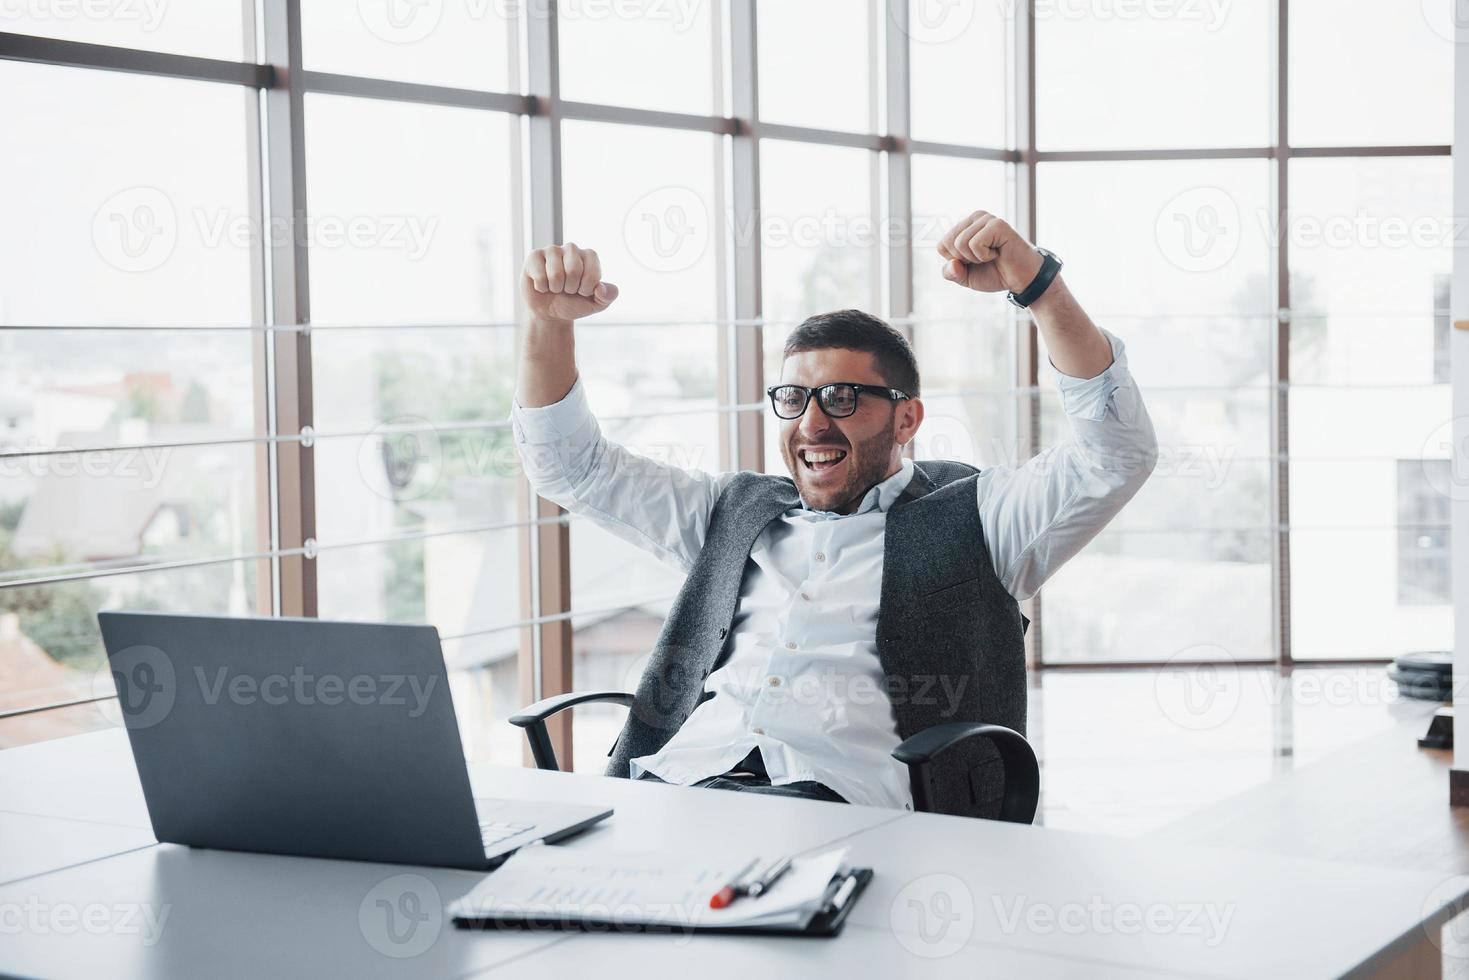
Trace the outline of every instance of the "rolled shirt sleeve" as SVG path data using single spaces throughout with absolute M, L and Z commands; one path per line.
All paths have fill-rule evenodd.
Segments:
M 528 408 L 514 402 L 510 416 L 512 431 L 525 474 L 536 492 L 572 513 L 590 519 L 617 536 L 687 571 L 702 547 L 710 515 L 726 479 L 703 471 L 680 468 L 634 452 L 605 438 L 590 408 L 583 384 L 579 378 L 562 400 L 548 406 Z
M 1092 540 L 1145 483 L 1157 460 L 1157 445 L 1152 423 L 1127 366 L 1125 344 L 1103 329 L 1114 355 L 1111 365 L 1093 378 L 1081 379 L 1065 375 L 1051 364 L 1060 392 L 1062 407 L 1071 430 L 1071 438 L 1034 456 L 1020 467 L 996 467 L 982 471 L 977 488 L 981 521 L 997 576 L 1016 599 L 1031 597 L 1051 574 Z

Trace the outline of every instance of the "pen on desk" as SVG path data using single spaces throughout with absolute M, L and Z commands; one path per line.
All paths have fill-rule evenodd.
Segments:
M 738 896 L 741 883 L 758 862 L 758 858 L 753 858 L 748 862 L 731 879 L 710 898 L 709 904 L 712 909 L 719 909 L 726 907 Z
M 787 857 L 780 860 L 759 878 L 744 889 L 744 893 L 752 897 L 757 897 L 770 888 L 790 867 L 792 863 L 792 858 Z

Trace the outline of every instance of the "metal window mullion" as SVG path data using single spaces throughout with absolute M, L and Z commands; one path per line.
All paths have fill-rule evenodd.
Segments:
M 251 453 L 253 466 L 255 552 L 273 556 L 255 559 L 255 610 L 257 614 L 273 613 L 278 607 L 277 577 L 275 573 L 275 496 L 272 485 L 274 471 L 271 440 L 275 435 L 271 396 L 271 333 L 267 330 L 250 333 L 253 434 L 257 440 Z M 247 200 L 253 227 L 267 227 L 267 184 L 265 161 L 266 92 L 251 91 L 246 119 Z M 251 324 L 268 324 L 271 282 L 263 236 L 253 236 L 250 253 Z M 246 40 L 246 60 L 256 61 L 259 53 L 257 10 L 253 3 L 242 7 L 242 32 Z
M 909 0 L 887 0 L 887 18 L 882 19 L 883 89 L 885 126 L 888 148 L 880 156 L 882 165 L 879 171 L 886 208 L 875 213 L 879 228 L 897 229 L 898 233 L 880 236 L 885 314 L 911 342 L 917 344 L 912 323 L 914 290 L 912 249 L 914 229 L 912 201 L 910 40 L 909 31 Z M 910 441 L 902 450 L 906 457 L 913 458 L 915 445 Z
M 759 114 L 757 13 L 755 0 L 731 0 L 729 14 L 729 70 L 731 74 L 731 114 L 736 123 L 730 139 L 730 218 L 729 239 L 732 307 L 726 314 L 736 321 L 759 321 L 763 313 L 759 137 L 757 131 Z M 764 401 L 763 326 L 734 329 L 730 344 L 734 384 L 733 398 L 740 404 Z M 736 414 L 734 435 L 736 469 L 764 471 L 764 412 Z
M 521 700 L 527 703 L 572 689 L 573 634 L 570 619 L 547 619 L 571 610 L 570 530 L 564 523 L 546 523 L 521 532 L 522 569 L 529 573 L 522 589 L 522 618 L 533 624 L 522 630 L 518 658 Z M 525 31 L 526 81 L 537 111 L 526 120 L 527 142 L 523 175 L 528 184 L 530 246 L 543 247 L 564 240 L 563 215 L 558 0 L 545 0 L 520 18 Z M 558 757 L 572 759 L 572 713 L 568 710 L 546 722 Z M 561 507 L 537 495 L 522 481 L 520 492 L 526 516 L 541 521 L 563 515 Z M 527 747 L 523 755 L 524 764 L 533 764 Z
M 0 60 L 148 75 L 152 76 L 265 88 L 273 84 L 274 69 L 271 63 L 259 64 L 137 49 L 5 32 L 0 32 Z
M 1014 131 L 1018 157 L 1015 169 L 1017 227 L 1028 240 L 1035 242 L 1038 234 L 1036 81 L 1035 11 L 1031 0 L 1022 0 L 1021 15 L 1013 19 L 1013 52 L 1015 71 Z M 1040 352 L 1037 327 L 1030 315 L 1012 314 L 1015 330 L 1013 335 L 1016 346 L 1015 374 L 1016 387 L 1030 393 L 1017 400 L 1016 425 L 1017 465 L 1039 451 L 1041 420 L 1039 377 Z M 1042 638 L 1042 596 L 1038 593 L 1022 604 L 1030 623 L 1025 639 L 1028 663 L 1036 669 L 1046 666 Z
M 1270 441 L 1269 452 L 1275 461 L 1270 470 L 1271 523 L 1278 529 L 1272 537 L 1272 595 L 1271 612 L 1273 648 L 1278 665 L 1285 668 L 1293 663 L 1291 636 L 1289 453 L 1290 309 L 1291 298 L 1288 236 L 1279 232 L 1271 246 L 1275 265 L 1275 305 L 1277 313 L 1272 327 L 1273 339 L 1270 349 L 1270 367 L 1274 382 L 1269 395 Z M 1277 0 L 1277 18 L 1273 41 L 1275 49 L 1274 104 L 1273 191 L 1277 229 L 1288 228 L 1290 147 L 1289 140 L 1289 0 Z
M 271 323 L 307 326 L 310 322 L 308 255 L 305 236 L 307 213 L 304 133 L 304 93 L 300 82 L 301 46 L 300 8 L 296 0 L 264 0 L 262 8 L 265 63 L 272 68 L 274 83 L 265 94 L 265 123 L 268 227 L 286 227 L 290 234 L 268 237 Z M 276 533 L 273 550 L 290 553 L 315 537 L 314 449 L 300 440 L 273 442 Z M 270 370 L 275 432 L 300 433 L 313 422 L 311 341 L 309 330 L 272 335 Z M 298 553 L 275 559 L 280 598 L 275 613 L 290 616 L 316 616 L 318 604 L 315 562 Z

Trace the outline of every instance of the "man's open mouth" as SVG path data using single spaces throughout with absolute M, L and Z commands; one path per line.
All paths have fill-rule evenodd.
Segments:
M 816 473 L 822 473 L 839 467 L 844 461 L 848 455 L 846 450 L 836 449 L 818 449 L 804 448 L 798 451 L 798 455 L 804 467 L 809 471 Z

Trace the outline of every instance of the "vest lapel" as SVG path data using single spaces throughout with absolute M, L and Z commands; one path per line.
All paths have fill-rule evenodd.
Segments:
M 915 463 L 913 469 L 913 475 L 908 484 L 894 503 L 891 509 L 895 509 L 924 496 L 936 489 L 932 480 L 919 465 Z

